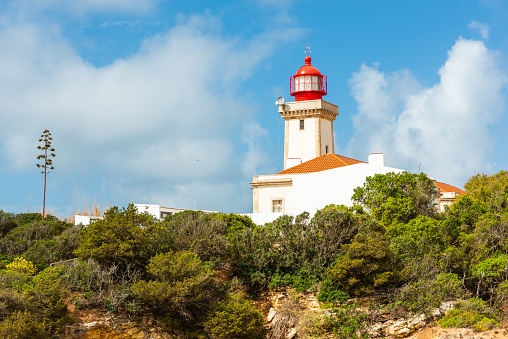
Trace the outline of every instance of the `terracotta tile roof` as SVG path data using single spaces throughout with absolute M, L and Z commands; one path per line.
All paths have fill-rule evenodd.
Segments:
M 292 167 L 275 174 L 294 174 L 309 173 L 318 172 L 326 170 L 365 162 L 354 159 L 338 155 L 332 153 L 328 153 L 321 156 Z
M 465 194 L 467 193 L 463 190 L 451 185 L 436 181 L 435 182 L 435 186 L 439 189 L 441 193 L 448 192 L 453 192 L 461 194 Z

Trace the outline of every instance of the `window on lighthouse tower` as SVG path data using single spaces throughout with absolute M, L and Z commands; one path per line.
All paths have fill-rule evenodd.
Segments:
M 321 91 L 322 86 L 321 81 L 321 77 L 317 76 L 306 75 L 304 76 L 295 77 L 295 90 L 298 91 Z

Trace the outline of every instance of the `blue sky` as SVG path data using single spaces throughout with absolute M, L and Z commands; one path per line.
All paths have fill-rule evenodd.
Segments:
M 328 94 L 324 99 L 338 105 L 340 114 L 335 123 L 336 153 L 365 161 L 371 152 L 385 152 L 387 166 L 425 172 L 438 180 L 462 187 L 469 177 L 479 172 L 490 174 L 507 168 L 508 122 L 506 105 L 508 62 L 508 6 L 504 0 L 407 1 L 375 0 L 341 1 L 267 0 L 227 1 L 117 0 L 2 0 L 0 6 L 0 209 L 16 213 L 42 210 L 43 177 L 36 167 L 37 139 L 45 128 L 52 132 L 56 151 L 55 170 L 48 175 L 47 206 L 59 216 L 66 216 L 88 204 L 125 206 L 131 202 L 234 212 L 252 212 L 252 192 L 248 184 L 253 175 L 279 171 L 283 132 L 274 102 L 280 94 L 290 101 L 288 80 L 303 63 L 307 32 L 314 65 L 328 77 Z

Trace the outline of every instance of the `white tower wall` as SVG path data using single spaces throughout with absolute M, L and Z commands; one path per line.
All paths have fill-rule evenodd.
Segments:
M 327 153 L 334 153 L 333 122 L 338 114 L 338 106 L 332 104 L 321 99 L 317 100 L 311 100 L 285 103 L 279 106 L 279 112 L 285 120 L 284 159 L 284 170 Z

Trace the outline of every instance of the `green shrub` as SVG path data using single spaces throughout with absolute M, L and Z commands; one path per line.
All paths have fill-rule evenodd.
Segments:
M 6 339 L 15 339 L 36 338 L 38 339 L 51 338 L 48 326 L 45 321 L 41 321 L 38 317 L 26 310 L 24 311 L 15 311 L 0 324 L 0 337 Z
M 278 272 L 272 275 L 270 282 L 268 284 L 268 289 L 275 289 L 279 287 L 285 287 L 290 286 L 300 292 L 311 292 L 316 290 L 318 278 L 316 277 L 310 272 L 302 268 L 297 272 L 293 274 L 288 273 L 283 275 Z
M 346 339 L 347 338 L 368 338 L 368 334 L 365 332 L 368 324 L 368 317 L 367 313 L 356 310 L 356 305 L 349 305 L 347 306 L 337 307 L 332 309 L 333 314 L 326 318 L 326 327 L 332 330 L 338 338 Z M 359 332 L 360 337 L 357 336 Z
M 508 301 L 508 280 L 506 280 L 498 284 L 498 285 L 495 290 L 495 299 L 498 304 L 506 304 Z
M 53 331 L 70 320 L 67 315 L 67 307 L 64 300 L 68 293 L 61 278 L 63 272 L 61 268 L 57 267 L 51 267 L 42 271 L 23 286 L 23 290 L 20 295 L 26 303 L 29 311 L 40 319 L 44 319 L 49 328 Z
M 330 279 L 326 278 L 322 283 L 321 288 L 317 297 L 318 301 L 325 303 L 334 302 L 342 302 L 348 300 L 350 296 L 346 293 L 338 289 L 337 285 L 333 283 Z
M 103 306 L 113 312 L 115 312 L 122 308 L 131 313 L 135 313 L 139 311 L 137 305 L 138 303 L 132 300 L 130 287 L 138 281 L 142 273 L 128 266 L 123 272 L 118 272 L 119 268 L 115 265 L 108 267 L 104 267 L 100 265 L 93 259 L 89 259 L 85 261 L 77 260 L 67 262 L 62 265 L 63 277 L 66 285 L 73 291 L 82 292 L 75 296 L 73 302 L 75 306 L 82 308 Z
M 33 243 L 23 254 L 24 258 L 34 263 L 38 270 L 41 270 L 48 267 L 50 264 L 59 260 L 58 256 L 55 250 L 55 241 L 52 239 L 40 239 Z
M 475 331 L 479 332 L 489 330 L 499 325 L 497 319 L 498 315 L 482 300 L 478 298 L 472 298 L 465 301 L 459 301 L 456 309 L 449 310 L 445 316 L 439 320 L 439 324 L 444 327 L 455 327 L 459 328 L 468 327 L 473 327 Z
M 361 233 L 356 236 L 351 243 L 343 246 L 342 250 L 345 254 L 338 257 L 334 265 L 329 268 L 327 272 L 327 277 L 336 285 L 338 289 L 342 290 L 349 294 L 359 295 L 383 288 L 398 280 L 397 264 L 392 261 L 392 253 L 389 247 L 389 242 L 380 232 L 370 232 L 368 233 Z
M 74 253 L 81 259 L 86 259 L 91 258 L 99 262 L 106 267 L 119 265 L 122 270 L 129 265 L 142 269 L 145 267 L 148 260 L 152 255 L 151 238 L 152 227 L 155 222 L 154 218 L 150 215 L 146 213 L 138 213 L 136 207 L 131 203 L 127 208 L 121 210 L 117 207 L 113 207 L 106 212 L 103 219 L 96 221 L 82 230 L 79 245 Z
M 15 220 L 14 219 L 14 214 L 5 212 L 2 210 L 0 210 L 0 236 L 4 236 L 6 234 L 11 230 L 18 226 Z
M 30 280 L 30 277 L 22 273 L 5 270 L 0 270 L 0 289 L 12 289 L 16 291 L 21 291 L 26 282 Z
M 452 300 L 464 297 L 466 293 L 457 274 L 449 273 L 442 273 L 437 275 L 434 279 L 423 279 L 407 284 L 400 289 L 397 297 L 401 304 L 410 311 L 421 312 L 428 312 L 434 308 L 439 307 L 440 303 L 444 301 Z
M 243 227 L 238 217 L 220 217 L 216 215 L 205 213 L 201 211 L 186 211 L 166 217 L 164 221 L 156 226 L 152 235 L 155 248 L 153 254 L 166 252 L 170 250 L 175 251 L 191 251 L 195 253 L 204 261 L 211 261 L 216 262 L 225 261 L 228 257 L 228 227 L 234 227 L 238 230 Z M 228 224 L 228 221 L 233 225 Z
M 54 220 L 51 218 L 47 218 L 43 221 L 34 221 L 20 225 L 15 228 L 10 230 L 3 238 L 0 238 L 0 252 L 4 254 L 21 255 L 37 241 L 43 239 L 51 239 L 56 236 L 60 235 L 63 231 L 72 226 L 71 224 L 62 221 Z
M 62 267 L 64 274 L 64 278 L 67 285 L 71 290 L 81 292 L 88 292 L 90 291 L 99 292 L 116 281 L 116 276 L 117 266 L 112 266 L 107 268 L 103 267 L 96 261 L 92 259 L 86 260 L 76 260 L 65 263 Z
M 209 317 L 205 324 L 205 328 L 212 338 L 217 339 L 261 339 L 265 338 L 267 332 L 263 326 L 265 322 L 262 313 L 254 307 L 254 305 L 248 300 L 243 299 L 240 294 L 235 294 L 227 301 L 218 303 L 217 307 Z
M 355 214 L 352 209 L 342 206 L 329 206 L 317 212 L 309 223 L 308 213 L 303 213 L 295 218 L 285 215 L 262 227 L 245 228 L 230 235 L 230 248 L 234 262 L 244 278 L 248 286 L 252 288 L 265 288 L 268 284 L 271 288 L 282 285 L 291 285 L 301 291 L 315 288 L 316 282 L 324 278 L 326 270 L 334 261 L 337 256 L 341 251 L 341 246 L 355 236 L 362 225 L 363 219 Z
M 391 172 L 386 174 L 377 174 L 372 177 L 367 177 L 363 186 L 355 188 L 352 200 L 361 205 L 371 212 L 374 217 L 386 226 L 392 223 L 406 223 L 420 215 L 432 217 L 436 214 L 435 203 L 435 199 L 438 192 L 433 181 L 424 174 L 412 174 L 408 172 L 397 173 Z
M 290 286 L 292 281 L 292 276 L 289 274 L 285 274 L 283 275 L 278 272 L 275 272 L 272 276 L 269 283 L 268 284 L 268 288 L 272 290 L 272 289 L 276 289 L 277 287 L 281 287 Z
M 148 266 L 148 271 L 156 280 L 147 281 L 141 280 L 132 286 L 133 296 L 156 313 L 173 313 L 190 320 L 199 319 L 205 316 L 211 306 L 223 296 L 224 287 L 215 281 L 210 265 L 202 262 L 195 253 L 189 251 L 171 252 L 154 256 Z
M 227 224 L 227 230 L 228 234 L 240 231 L 246 228 L 252 229 L 256 227 L 256 225 L 250 217 L 232 213 L 228 214 L 220 213 L 216 215 L 216 219 L 225 221 Z
M 0 321 L 11 314 L 15 311 L 21 311 L 26 308 L 24 300 L 20 297 L 18 293 L 10 289 L 0 289 Z
M 317 339 L 326 338 L 326 335 L 332 332 L 329 321 L 321 313 L 313 312 L 304 312 L 300 318 L 297 328 L 297 332 L 300 337 L 307 339 Z

